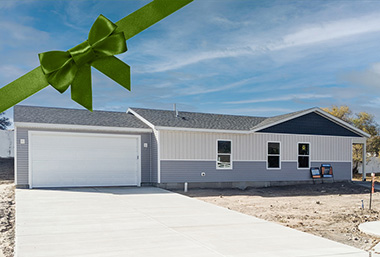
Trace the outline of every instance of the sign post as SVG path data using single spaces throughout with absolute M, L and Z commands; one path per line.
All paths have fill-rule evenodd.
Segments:
M 372 172 L 371 175 L 371 183 L 372 181 L 371 185 L 370 198 L 369 208 L 371 211 L 372 196 L 374 192 L 375 178 L 375 173 Z

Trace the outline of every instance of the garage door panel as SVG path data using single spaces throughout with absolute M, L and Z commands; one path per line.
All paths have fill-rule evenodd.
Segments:
M 132 162 L 121 163 L 115 164 L 114 160 L 109 160 L 100 162 L 99 161 L 95 167 L 91 161 L 85 162 L 78 160 L 71 161 L 69 162 L 65 160 L 57 161 L 41 161 L 33 161 L 34 173 L 38 172 L 51 173 L 55 174 L 62 173 L 78 172 L 87 173 L 93 173 L 97 171 L 103 172 L 106 174 L 112 175 L 111 172 L 118 172 L 123 173 L 126 171 L 134 171 L 136 167 L 136 161 Z M 60 169 L 60 172 L 54 172 L 54 170 L 57 170 Z M 123 165 L 123 167 L 119 166 Z
M 113 149 L 100 149 L 90 150 L 83 148 L 79 149 L 61 148 L 55 149 L 33 149 L 34 151 L 32 157 L 34 161 L 47 161 L 52 160 L 56 161 L 63 160 L 97 160 L 102 159 L 123 160 L 126 158 L 133 159 L 127 153 L 126 155 L 126 149 L 119 148 Z M 57 151 L 60 151 L 60 155 L 57 155 Z M 138 158 L 135 154 L 133 158 Z
M 46 133 L 36 132 L 30 135 L 30 159 L 32 187 L 67 186 L 101 186 L 124 185 L 138 185 L 140 177 L 139 170 L 138 148 L 139 140 L 137 136 L 119 136 L 100 134 L 60 133 Z

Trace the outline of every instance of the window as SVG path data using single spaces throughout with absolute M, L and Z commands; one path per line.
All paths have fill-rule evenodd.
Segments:
M 310 144 L 308 143 L 299 143 L 298 146 L 298 168 L 308 168 L 310 167 L 309 163 L 310 151 Z
M 280 143 L 278 142 L 268 142 L 267 162 L 267 167 L 270 168 L 280 168 Z
M 232 168 L 231 155 L 231 141 L 223 140 L 218 140 L 217 143 L 217 168 L 220 169 L 230 169 Z

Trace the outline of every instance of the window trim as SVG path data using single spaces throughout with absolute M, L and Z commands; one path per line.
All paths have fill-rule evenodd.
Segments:
M 309 170 L 311 167 L 311 146 L 310 142 L 297 142 L 297 169 L 304 170 Z M 309 146 L 309 154 L 307 155 L 299 155 L 299 144 L 308 144 Z M 307 157 L 305 156 L 309 157 L 308 163 L 308 167 L 299 167 L 299 158 L 300 156 Z
M 266 144 L 266 166 L 267 170 L 281 170 L 281 164 L 282 160 L 281 156 L 282 152 L 281 141 L 267 141 Z M 269 167 L 268 157 L 271 156 L 276 156 L 278 155 L 269 154 L 268 151 L 269 147 L 269 143 L 277 143 L 279 144 L 279 148 L 280 152 L 278 156 L 279 156 L 279 167 Z
M 233 153 L 232 155 L 233 151 L 233 143 L 231 139 L 216 139 L 216 169 L 219 170 L 232 170 L 233 168 Z M 218 167 L 218 154 L 219 156 L 218 149 L 218 142 L 221 141 L 229 141 L 231 145 L 231 153 L 229 154 L 225 154 L 226 155 L 230 155 L 230 168 L 222 168 Z M 223 153 L 221 153 L 222 154 L 223 156 Z

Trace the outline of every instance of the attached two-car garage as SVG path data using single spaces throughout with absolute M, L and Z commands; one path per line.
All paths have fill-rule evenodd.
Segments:
M 36 131 L 29 131 L 29 183 L 30 187 L 62 187 L 85 186 L 139 186 L 141 182 L 140 141 L 140 136 L 136 135 L 103 134 L 93 133 L 80 133 Z

